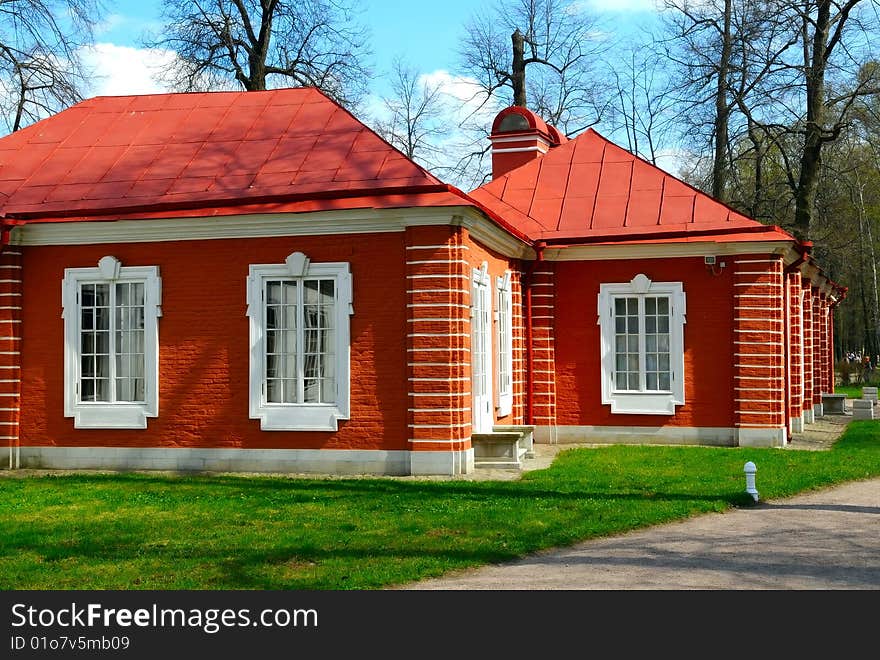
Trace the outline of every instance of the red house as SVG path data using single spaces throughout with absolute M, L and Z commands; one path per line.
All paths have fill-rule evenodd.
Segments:
M 147 469 L 451 475 L 469 472 L 483 461 L 517 466 L 533 435 L 536 442 L 641 442 L 779 446 L 822 411 L 822 393 L 832 391 L 832 310 L 844 293 L 810 258 L 810 247 L 779 228 L 756 223 L 590 131 L 570 141 L 526 109 L 512 106 L 499 114 L 492 129 L 493 181 L 467 194 L 445 184 L 409 160 L 319 91 L 305 88 L 262 92 L 183 94 L 93 98 L 0 140 L 2 386 L 0 418 L 12 467 Z

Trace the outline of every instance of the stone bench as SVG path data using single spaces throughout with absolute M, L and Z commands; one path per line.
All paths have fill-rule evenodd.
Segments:
M 474 468 L 481 468 L 522 469 L 520 445 L 521 433 L 517 431 L 508 431 L 500 432 L 494 431 L 487 433 L 472 433 L 471 440 L 474 452 Z
M 878 401 L 878 388 L 873 386 L 869 387 L 862 387 L 862 398 L 877 403 Z
M 518 432 L 520 435 L 519 446 L 523 458 L 532 458 L 535 456 L 534 451 L 534 437 L 535 425 L 493 425 L 493 432 Z
M 474 451 L 474 464 L 475 468 L 521 469 L 523 458 L 534 458 L 534 425 L 495 425 L 491 433 L 474 433 L 471 438 Z
M 853 402 L 853 419 L 874 419 L 874 402 L 866 399 L 855 399 Z
M 824 414 L 846 414 L 846 409 L 845 405 L 846 395 L 844 394 L 828 393 L 822 393 L 821 396 Z

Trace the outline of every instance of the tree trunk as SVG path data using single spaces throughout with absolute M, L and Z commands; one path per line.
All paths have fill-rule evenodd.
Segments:
M 801 239 L 809 240 L 812 233 L 812 223 L 821 163 L 822 135 L 824 112 L 824 80 L 827 63 L 826 54 L 830 24 L 830 0 L 821 0 L 818 4 L 818 8 L 812 41 L 812 53 L 807 47 L 807 39 L 808 29 L 805 18 L 803 32 L 805 43 L 806 118 L 804 145 L 800 160 L 800 177 L 795 199 L 794 233 Z
M 714 124 L 715 144 L 713 164 L 712 187 L 712 195 L 719 200 L 724 198 L 727 179 L 727 172 L 728 126 L 730 111 L 730 107 L 727 100 L 727 88 L 731 54 L 732 50 L 731 27 L 732 0 L 725 0 L 721 50 L 717 78 L 717 87 L 715 101 L 715 120 Z
M 524 37 L 518 28 L 512 35 L 513 53 L 513 57 L 511 77 L 513 88 L 513 105 L 527 108 L 526 99 L 525 65 L 524 56 Z

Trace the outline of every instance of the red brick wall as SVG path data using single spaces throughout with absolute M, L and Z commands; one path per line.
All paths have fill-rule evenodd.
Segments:
M 797 271 L 787 274 L 789 323 L 788 340 L 788 376 L 789 398 L 789 417 L 798 418 L 802 415 L 803 405 L 803 355 L 801 281 L 801 273 Z
M 470 448 L 471 423 L 470 342 L 470 278 L 467 257 L 469 247 L 464 244 L 460 230 L 455 227 L 411 227 L 406 230 L 407 332 L 406 350 L 407 356 L 408 412 L 407 416 L 409 449 L 416 451 L 458 451 Z M 384 351 L 389 354 L 399 352 L 398 344 L 388 344 Z
M 813 300 L 812 289 L 809 280 L 802 280 L 803 301 L 802 305 L 803 313 L 804 379 L 803 390 L 803 408 L 807 411 L 813 411 L 814 375 L 814 334 L 813 311 Z
M 19 419 L 21 407 L 20 393 L 21 311 L 22 267 L 20 246 L 5 246 L 0 256 L 0 439 L 0 447 L 13 447 L 13 457 L 9 459 L 9 448 L 0 455 L 0 465 L 15 466 L 14 449 L 19 437 Z
M 402 232 L 328 237 L 299 237 L 23 248 L 24 286 L 21 435 L 23 445 L 232 447 L 259 448 L 408 449 L 407 342 L 406 255 Z M 340 422 L 338 432 L 261 432 L 259 421 L 248 418 L 248 360 L 249 338 L 245 285 L 249 264 L 281 263 L 293 251 L 302 251 L 314 262 L 347 261 L 351 264 L 354 300 L 351 321 L 351 420 Z M 61 317 L 61 283 L 65 267 L 92 267 L 108 253 L 120 259 L 123 265 L 159 265 L 163 285 L 162 316 L 159 320 L 160 362 L 159 417 L 149 419 L 147 430 L 74 430 L 72 418 L 63 417 L 63 321 Z
M 733 324 L 733 279 L 730 259 L 718 276 L 711 275 L 701 257 L 616 261 L 556 262 L 555 311 L 556 315 L 555 354 L 556 379 L 555 388 L 556 417 L 558 425 L 732 427 L 734 423 L 732 346 L 734 341 Z M 597 323 L 597 299 L 600 283 L 627 282 L 641 272 L 655 282 L 681 281 L 688 302 L 684 331 L 685 405 L 679 406 L 674 416 L 610 414 L 610 406 L 601 404 L 600 329 Z
M 826 337 L 824 329 L 824 318 L 822 298 L 818 288 L 814 287 L 812 293 L 813 352 L 813 404 L 822 404 L 821 394 L 827 391 L 825 382 L 825 345 Z
M 778 428 L 787 426 L 785 407 L 785 382 L 783 266 L 781 258 L 770 255 L 735 256 L 733 263 L 735 305 L 734 330 L 735 335 L 734 344 L 736 391 L 736 426 L 752 428 Z

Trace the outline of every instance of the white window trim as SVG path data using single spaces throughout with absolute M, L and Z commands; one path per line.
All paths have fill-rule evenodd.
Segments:
M 653 282 L 643 274 L 638 274 L 628 283 L 602 283 L 598 296 L 598 322 L 601 340 L 601 365 L 602 403 L 611 406 L 611 412 L 617 414 L 675 415 L 676 406 L 684 405 L 684 353 L 683 338 L 686 319 L 686 299 L 682 282 Z M 671 392 L 616 392 L 613 385 L 614 356 L 613 298 L 617 296 L 646 295 L 669 295 L 671 299 L 670 322 L 670 348 Z
M 66 268 L 62 286 L 62 317 L 64 321 L 64 416 L 74 418 L 74 429 L 147 429 L 147 418 L 158 416 L 158 364 L 159 360 L 158 319 L 161 315 L 161 280 L 158 266 L 125 267 L 114 257 L 108 255 L 99 260 L 97 268 Z M 78 300 L 79 284 L 86 282 L 116 282 L 139 281 L 144 283 L 144 359 L 145 401 L 141 403 L 131 402 L 80 402 L 78 397 L 81 363 L 81 341 L 79 329 L 81 315 Z
M 506 417 L 512 413 L 513 401 L 513 340 L 511 273 L 510 271 L 505 271 L 504 275 L 496 279 L 497 308 L 495 313 L 497 350 L 497 368 L 496 372 L 498 384 L 496 391 L 497 399 L 496 403 L 497 417 Z M 502 383 L 501 374 L 502 367 L 506 368 L 509 378 L 506 392 Z M 506 318 L 506 327 L 502 328 L 501 324 L 502 318 Z M 503 305 L 505 313 L 503 317 L 500 313 Z
M 348 262 L 312 263 L 303 253 L 295 252 L 288 256 L 283 264 L 250 265 L 247 281 L 247 313 L 250 329 L 249 408 L 250 419 L 260 419 L 262 431 L 337 431 L 339 420 L 350 419 L 350 335 L 349 318 L 353 313 L 351 276 Z M 315 278 L 334 279 L 336 292 L 336 369 L 337 397 L 335 403 L 305 404 L 292 404 L 266 403 L 263 385 L 265 328 L 264 309 L 262 302 L 263 283 L 266 278 Z

